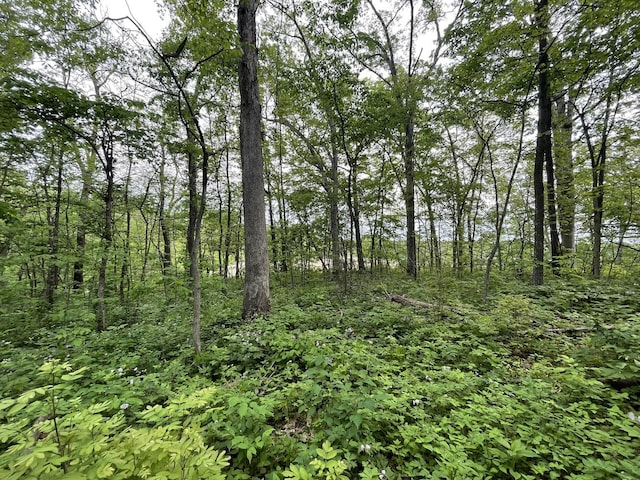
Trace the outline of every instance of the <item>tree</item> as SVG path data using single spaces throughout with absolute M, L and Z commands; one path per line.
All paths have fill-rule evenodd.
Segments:
M 536 150 L 533 176 L 535 213 L 534 222 L 535 233 L 534 240 L 534 264 L 532 281 L 534 285 L 542 285 L 544 280 L 544 249 L 545 243 L 544 226 L 545 222 L 544 175 L 545 164 L 547 168 L 547 175 L 553 171 L 552 163 L 551 120 L 552 116 L 549 72 L 550 66 L 548 50 L 548 37 L 549 21 L 548 0 L 538 0 L 536 4 L 535 17 L 538 39 L 538 61 L 537 65 L 538 77 L 538 113 Z M 552 178 L 547 185 L 552 185 Z M 552 245 L 556 244 L 553 239 Z M 555 216 L 552 221 L 555 223 Z
M 240 120 L 240 143 L 242 168 L 245 244 L 245 281 L 243 303 L 243 318 L 248 319 L 267 313 L 270 309 L 269 286 L 269 263 L 267 241 L 264 193 L 264 168 L 262 154 L 261 123 L 261 112 L 257 71 L 258 65 L 258 54 L 256 40 L 256 12 L 258 4 L 256 0 L 239 0 L 237 22 L 243 57 L 239 61 L 238 74 L 241 101 Z

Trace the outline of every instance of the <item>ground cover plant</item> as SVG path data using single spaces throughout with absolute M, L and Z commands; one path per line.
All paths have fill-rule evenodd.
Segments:
M 640 208 L 640 124 L 637 120 L 640 79 L 640 11 L 637 0 L 408 0 L 135 0 L 10 0 L 0 5 L 0 479 L 475 479 L 640 479 Z
M 392 275 L 354 277 L 347 290 L 317 274 L 304 285 L 274 285 L 271 317 L 245 323 L 237 314 L 242 292 L 234 281 L 204 297 L 203 351 L 195 357 L 189 342 L 189 324 L 180 321 L 180 302 L 96 333 L 83 319 L 42 329 L 16 341 L 6 328 L 1 344 L 0 463 L 2 478 L 175 478 L 284 479 L 517 478 L 634 479 L 640 471 L 640 404 L 636 382 L 640 365 L 640 303 L 636 285 L 601 285 L 590 282 L 556 283 L 540 289 L 515 282 L 506 284 L 486 305 L 472 300 L 481 280 L 467 278 L 458 289 L 438 289 L 438 278 L 415 282 Z M 402 305 L 389 300 L 392 293 L 428 304 L 431 308 Z M 151 307 L 141 302 L 139 309 L 148 313 Z

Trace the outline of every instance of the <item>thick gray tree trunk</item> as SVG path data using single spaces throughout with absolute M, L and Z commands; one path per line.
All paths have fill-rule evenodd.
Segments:
M 245 243 L 245 279 L 243 309 L 243 318 L 249 319 L 261 314 L 266 313 L 270 310 L 269 288 L 269 265 L 266 226 L 264 190 L 264 170 L 261 139 L 261 111 L 257 71 L 256 25 L 255 16 L 258 3 L 254 0 L 240 0 L 238 7 L 238 29 L 242 50 L 242 55 L 239 65 L 239 84 L 241 100 L 240 121 L 240 144 L 242 167 Z

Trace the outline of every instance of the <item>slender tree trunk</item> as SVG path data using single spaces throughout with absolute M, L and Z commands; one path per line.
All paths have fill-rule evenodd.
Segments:
M 330 181 L 328 190 L 329 194 L 330 212 L 330 234 L 331 238 L 332 272 L 333 277 L 337 278 L 342 269 L 340 246 L 339 206 L 338 205 L 339 190 L 338 175 L 338 150 L 336 144 L 336 130 L 335 123 L 329 118 L 329 126 L 331 137 L 331 164 Z
M 114 159 L 113 144 L 114 140 L 112 132 L 108 131 L 102 141 L 103 157 L 103 167 L 107 183 L 104 196 L 104 205 L 105 203 L 101 256 L 98 275 L 97 302 L 97 328 L 99 332 L 106 328 L 106 307 L 105 303 L 106 291 L 106 275 L 108 259 L 113 241 L 113 218 L 114 196 Z
M 476 241 L 476 236 L 477 220 L 480 210 L 479 206 L 480 202 L 480 196 L 479 194 L 474 203 L 473 201 L 471 205 L 473 211 L 473 215 L 469 212 L 467 219 L 467 235 L 469 258 L 469 272 L 472 273 L 474 272 L 475 264 L 475 251 L 474 249 Z M 482 176 L 481 174 L 480 182 L 482 183 Z M 473 207 L 475 203 L 475 209 Z
M 556 207 L 555 182 L 554 165 L 552 155 L 552 143 L 550 139 L 546 141 L 545 148 L 549 150 L 545 154 L 546 162 L 545 160 L 547 183 L 547 203 L 548 219 L 550 235 L 550 242 L 552 262 L 552 267 L 554 274 L 559 274 L 559 270 L 560 266 L 559 259 L 561 253 L 560 248 L 560 239 L 558 231 L 558 223 Z M 551 135 L 550 132 L 546 135 Z
M 574 181 L 573 146 L 572 142 L 573 124 L 573 110 L 571 97 L 567 102 L 563 94 L 558 99 L 556 103 L 557 116 L 554 127 L 554 154 L 556 169 L 558 217 L 559 222 L 562 254 L 572 254 L 575 250 L 575 215 L 576 203 Z
M 602 228 L 603 222 L 605 163 L 607 158 L 608 136 L 610 127 L 611 107 L 612 101 L 611 94 L 608 94 L 605 109 L 605 116 L 603 124 L 599 150 L 597 156 L 592 155 L 592 180 L 593 224 L 593 245 L 592 274 L 595 279 L 599 279 L 601 275 Z
M 552 158 L 548 158 L 551 151 L 551 108 L 549 70 L 548 43 L 547 35 L 549 20 L 548 15 L 548 0 L 539 0 L 536 4 L 536 23 L 539 31 L 538 48 L 538 116 L 536 150 L 533 178 L 534 182 L 534 199 L 535 211 L 534 226 L 535 230 L 534 241 L 534 263 L 532 281 L 533 285 L 542 285 L 544 281 L 544 250 L 545 238 L 544 231 L 545 211 L 544 188 L 544 174 L 545 162 L 551 162 Z
M 54 299 L 54 295 L 58 282 L 59 270 L 60 270 L 58 261 L 60 220 L 60 213 L 62 197 L 63 173 L 63 151 L 60 150 L 57 164 L 56 181 L 56 192 L 53 216 L 50 229 L 49 242 L 49 247 L 50 261 L 45 282 L 45 298 L 50 309 L 53 305 Z
M 267 204 L 269 220 L 269 230 L 271 241 L 271 252 L 274 272 L 279 270 L 279 254 L 277 228 L 275 222 L 275 218 L 273 200 L 274 202 L 273 187 L 271 177 L 270 165 L 265 165 L 266 187 Z
M 79 165 L 81 173 L 82 185 L 79 201 L 79 220 L 76 231 L 76 245 L 77 251 L 76 253 L 77 259 L 74 263 L 73 274 L 73 287 L 77 290 L 82 288 L 84 283 L 84 261 L 86 246 L 86 226 L 89 222 L 89 217 L 88 204 L 92 187 L 96 161 L 94 151 L 87 151 L 87 160 L 86 165 L 81 165 L 79 160 Z
M 417 278 L 417 253 L 415 223 L 415 147 L 414 132 L 415 128 L 414 119 L 414 108 L 410 106 L 405 125 L 405 145 L 404 149 L 405 187 L 404 195 L 406 218 L 406 247 L 407 251 L 406 262 L 406 271 L 413 279 Z
M 532 87 L 533 77 L 528 89 L 522 109 L 520 129 L 517 155 L 511 171 L 503 205 L 500 213 L 499 208 L 498 187 L 494 169 L 493 157 L 490 149 L 488 149 L 491 173 L 493 178 L 496 206 L 495 241 L 491 249 L 487 259 L 484 278 L 483 293 L 483 301 L 486 302 L 488 297 L 491 269 L 493 261 L 496 255 L 500 250 L 501 237 L 505 218 L 507 214 L 516 174 L 523 156 L 524 138 L 526 123 L 526 104 Z M 522 237 L 520 254 L 522 256 L 524 245 L 524 234 Z M 503 264 L 500 260 L 500 269 Z
M 123 259 L 121 267 L 119 291 L 120 299 L 120 303 L 124 306 L 131 282 L 131 261 L 130 249 L 131 223 L 131 215 L 129 199 L 129 193 L 132 164 L 132 159 L 130 158 L 124 190 L 124 201 L 126 224 L 123 253 Z M 143 204 L 140 209 L 144 208 Z
M 433 203 L 428 190 L 425 195 L 425 200 L 429 219 L 430 239 L 430 256 L 431 266 L 436 268 L 436 272 L 440 272 L 442 268 L 442 264 L 436 224 L 435 214 L 433 208 Z
M 353 231 L 355 236 L 356 252 L 357 263 L 359 271 L 364 271 L 366 268 L 365 264 L 360 221 L 360 214 L 358 198 L 355 191 L 356 187 L 356 180 L 355 173 L 356 167 L 355 162 L 350 161 L 350 169 L 348 178 L 347 195 L 347 205 L 349 209 Z
M 224 265 L 223 272 L 224 270 L 223 278 L 229 278 L 229 262 L 231 253 L 232 229 L 232 194 L 230 182 L 229 163 L 227 158 L 226 171 L 226 227 L 224 243 Z M 238 255 L 236 255 L 236 276 L 238 269 L 237 265 L 238 259 Z
M 187 230 L 187 250 L 189 261 L 189 272 L 192 284 L 192 298 L 193 302 L 192 321 L 192 340 L 196 354 L 200 353 L 201 349 L 200 324 L 201 320 L 201 289 L 200 266 L 200 229 L 198 219 L 200 207 L 200 203 L 203 199 L 199 198 L 197 185 L 198 173 L 195 155 L 189 150 L 188 157 L 188 180 L 189 202 L 189 218 Z M 192 143 L 191 135 L 188 132 L 187 139 L 187 143 Z
M 454 266 L 457 276 L 461 276 L 464 262 L 463 255 L 463 246 L 465 234 L 464 215 L 464 204 L 459 206 L 456 213 L 455 224 L 453 248 L 454 260 Z
M 279 222 L 279 229 L 281 236 L 281 254 L 282 258 L 281 265 L 281 270 L 285 272 L 288 271 L 291 264 L 291 256 L 289 232 L 284 184 L 283 161 L 282 124 L 278 124 L 279 139 L 278 142 L 278 166 L 279 170 L 278 181 L 278 193 L 277 198 L 278 202 Z
M 169 230 L 166 217 L 166 200 L 167 196 L 166 191 L 166 177 L 165 172 L 166 164 L 165 153 L 163 148 L 160 165 L 159 176 L 159 201 L 158 216 L 162 241 L 161 260 L 162 275 L 166 277 L 170 273 L 172 260 L 171 251 L 171 244 Z
M 146 278 L 147 269 L 151 247 L 154 243 L 152 237 L 155 228 L 156 220 L 155 218 L 151 226 L 148 216 L 145 213 L 143 204 L 141 204 L 139 210 L 144 223 L 144 230 L 145 230 L 143 250 L 143 259 L 140 275 L 140 282 L 144 282 Z M 160 245 L 158 242 L 157 247 L 160 259 L 162 256 Z M 150 186 L 150 181 L 147 186 L 147 190 L 146 194 L 147 196 Z
M 270 310 L 269 285 L 269 265 L 266 226 L 264 191 L 264 168 L 262 154 L 261 129 L 261 111 L 257 71 L 258 57 L 256 42 L 256 21 L 255 17 L 258 4 L 256 0 L 239 0 L 238 11 L 238 28 L 242 49 L 242 57 L 239 63 L 239 84 L 241 101 L 240 120 L 240 147 L 241 151 L 245 240 L 245 263 L 246 267 L 242 317 L 249 320 L 257 315 L 265 314 Z

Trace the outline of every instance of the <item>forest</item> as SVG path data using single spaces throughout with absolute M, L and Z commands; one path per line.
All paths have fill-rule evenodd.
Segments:
M 0 0 L 0 477 L 4 479 L 269 479 L 456 479 L 640 479 L 640 10 L 635 0 L 156 0 L 149 15 L 110 15 L 110 0 Z

